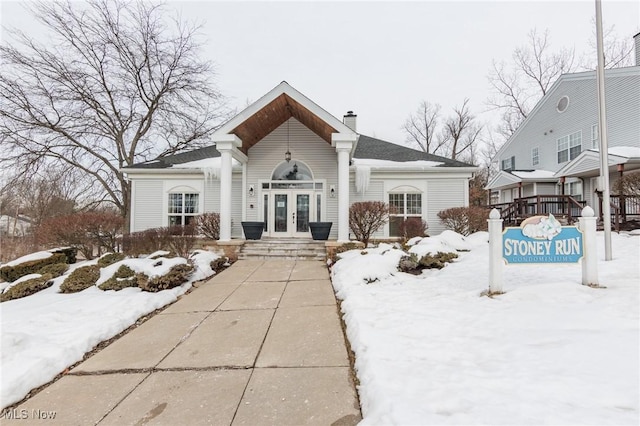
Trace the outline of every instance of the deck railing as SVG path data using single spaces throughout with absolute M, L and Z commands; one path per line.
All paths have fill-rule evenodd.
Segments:
M 489 206 L 492 208 L 497 208 L 501 213 L 501 217 L 504 221 L 505 225 L 511 225 L 519 223 L 524 219 L 531 216 L 552 214 L 557 217 L 566 219 L 569 223 L 573 223 L 580 217 L 582 210 L 586 205 L 586 201 L 578 201 L 568 195 L 540 195 L 528 197 L 518 198 L 512 202 L 496 204 Z

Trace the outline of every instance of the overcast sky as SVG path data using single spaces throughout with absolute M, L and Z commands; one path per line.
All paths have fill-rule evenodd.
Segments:
M 577 52 L 590 52 L 589 42 L 594 31 L 595 0 L 583 1 L 518 1 L 324 2 L 263 2 L 169 1 L 168 6 L 181 12 L 184 19 L 201 20 L 207 43 L 202 55 L 216 62 L 219 89 L 240 109 L 263 95 L 284 80 L 339 119 L 350 109 L 358 114 L 358 132 L 399 143 L 406 139 L 401 127 L 408 115 L 414 111 L 422 100 L 441 104 L 445 114 L 468 97 L 474 113 L 484 120 L 493 118 L 484 103 L 491 92 L 487 78 L 493 60 L 509 60 L 514 49 L 526 42 L 528 32 L 535 27 L 542 31 L 549 29 L 553 47 L 575 47 Z M 614 25 L 619 36 L 631 39 L 640 29 L 640 1 L 605 1 L 603 5 L 604 26 Z M 2 0 L 2 26 L 15 25 L 27 30 L 31 22 L 18 3 Z

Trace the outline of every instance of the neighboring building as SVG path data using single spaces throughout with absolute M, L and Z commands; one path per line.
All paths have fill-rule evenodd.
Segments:
M 5 215 L 0 215 L 0 236 L 19 237 L 25 236 L 29 234 L 31 230 L 31 221 L 28 217 L 19 215 L 15 216 Z
M 598 210 L 599 206 L 597 191 L 603 190 L 599 184 L 598 102 L 595 71 L 562 75 L 551 87 L 512 136 L 498 152 L 496 158 L 500 171 L 491 178 L 486 188 L 492 191 L 492 203 L 509 203 L 518 198 L 540 195 L 570 195 L 578 201 L 582 201 Z M 640 67 L 636 56 L 636 66 L 605 70 L 605 89 L 609 170 L 611 188 L 621 174 L 640 170 Z M 635 36 L 636 52 L 640 52 L 640 33 Z
M 211 137 L 215 145 L 134 165 L 124 170 L 132 184 L 131 231 L 184 223 L 203 212 L 219 212 L 221 220 L 220 241 L 242 237 L 241 221 L 265 221 L 265 237 L 309 238 L 309 221 L 333 221 L 330 239 L 349 240 L 348 210 L 351 203 L 366 200 L 384 201 L 396 208 L 389 223 L 376 237 L 392 237 L 398 234 L 397 224 L 406 217 L 420 217 L 428 223 L 431 235 L 444 230 L 436 214 L 441 210 L 468 205 L 468 182 L 477 168 L 473 166 L 362 135 L 356 133 L 356 116 L 350 111 L 341 122 L 286 83 L 282 83 L 219 128 Z

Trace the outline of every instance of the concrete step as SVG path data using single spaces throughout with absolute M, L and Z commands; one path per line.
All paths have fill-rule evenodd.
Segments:
M 261 240 L 250 240 L 245 242 L 239 254 L 239 259 L 302 259 L 324 260 L 326 256 L 325 242 L 321 241 L 294 239 L 263 239 Z

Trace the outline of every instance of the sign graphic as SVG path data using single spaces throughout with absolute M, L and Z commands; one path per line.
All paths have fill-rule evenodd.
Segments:
M 550 213 L 549 216 L 537 216 L 529 218 L 522 222 L 520 227 L 507 227 L 503 234 L 503 257 L 507 263 L 577 263 L 583 256 L 583 234 L 576 226 L 562 226 Z

